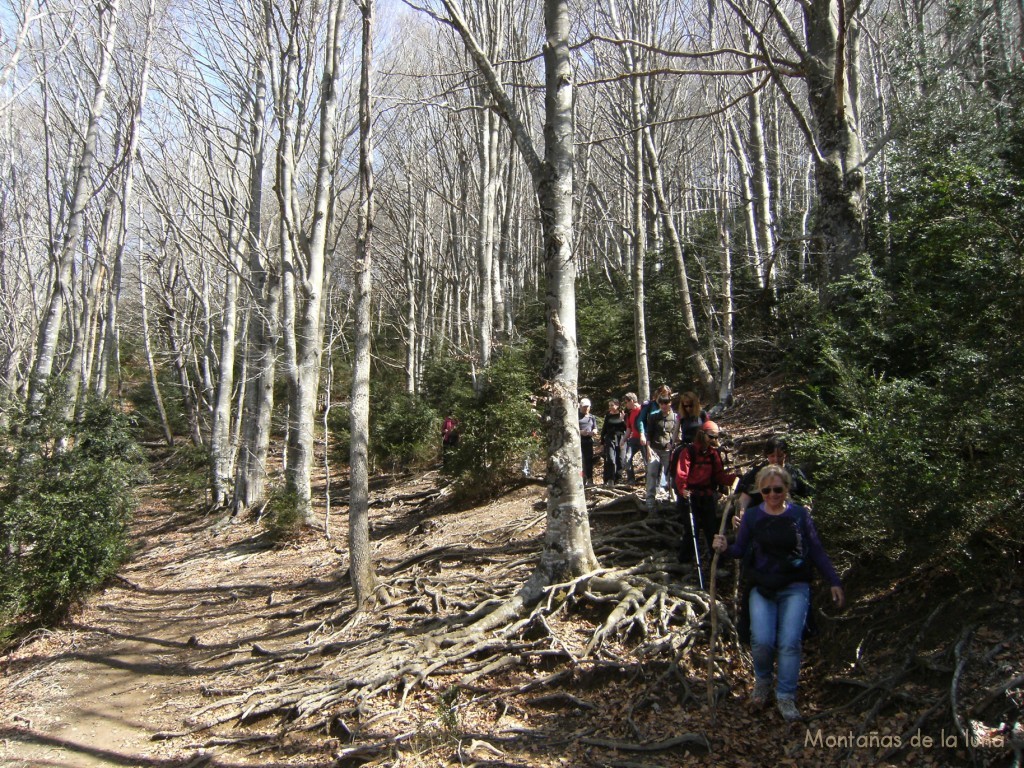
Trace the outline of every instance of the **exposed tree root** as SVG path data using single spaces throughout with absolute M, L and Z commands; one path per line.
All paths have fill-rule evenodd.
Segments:
M 390 585 L 396 592 L 411 591 L 402 601 L 405 612 L 367 617 L 374 634 L 362 640 L 338 632 L 312 643 L 278 652 L 252 648 L 260 656 L 264 683 L 215 702 L 193 718 L 198 727 L 277 716 L 325 727 L 332 718 L 358 720 L 366 702 L 386 694 L 398 694 L 402 702 L 419 686 L 455 685 L 464 689 L 499 671 L 558 658 L 575 665 L 603 656 L 622 666 L 636 660 L 619 658 L 608 648 L 608 639 L 634 637 L 642 641 L 633 651 L 638 657 L 670 656 L 676 661 L 704 634 L 703 621 L 709 609 L 706 593 L 667 580 L 657 563 L 643 562 L 627 569 L 605 569 L 557 584 L 545 585 L 535 571 L 524 587 L 503 599 L 489 582 L 465 582 L 453 591 L 424 575 L 404 575 Z M 569 610 L 600 610 L 605 614 L 585 643 L 552 623 Z M 480 598 L 474 610 L 460 615 L 442 616 L 446 607 L 465 604 L 468 593 Z M 423 605 L 427 614 L 418 620 L 407 616 L 410 602 Z M 409 566 L 420 565 L 442 552 L 432 551 L 406 561 Z M 558 674 L 524 688 L 536 689 L 561 678 Z M 722 611 L 721 625 L 732 627 Z M 506 590 L 514 583 L 514 576 L 504 584 Z

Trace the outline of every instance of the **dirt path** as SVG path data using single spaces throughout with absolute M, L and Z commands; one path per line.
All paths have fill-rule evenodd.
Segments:
M 114 583 L 57 630 L 38 633 L 0 660 L 0 765 L 15 768 L 45 766 L 143 766 L 147 767 L 252 765 L 234 756 L 227 762 L 218 761 L 200 733 L 188 736 L 190 716 L 210 702 L 203 688 L 252 657 L 252 646 L 269 647 L 287 641 L 297 630 L 296 611 L 274 609 L 300 595 L 307 600 L 322 598 L 341 562 L 328 541 L 304 541 L 301 560 L 271 549 L 252 524 L 226 525 L 223 520 L 187 512 L 175 512 L 167 499 L 147 497 L 133 533 L 141 548 Z

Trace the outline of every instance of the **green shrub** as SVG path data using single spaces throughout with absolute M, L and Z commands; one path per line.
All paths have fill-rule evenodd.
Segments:
M 455 479 L 457 491 L 465 497 L 478 497 L 497 492 L 521 476 L 522 461 L 528 457 L 541 457 L 540 414 L 530 405 L 535 383 L 523 361 L 530 352 L 520 348 L 505 348 L 495 355 L 492 366 L 486 373 L 480 395 L 454 414 L 460 420 L 460 442 L 445 458 L 444 472 Z
M 10 441 L 0 472 L 0 620 L 6 627 L 58 618 L 70 604 L 115 572 L 128 553 L 127 527 L 138 505 L 132 488 L 145 476 L 141 453 L 134 439 L 135 421 L 109 402 L 94 400 L 86 405 L 80 422 L 62 429 L 60 421 L 51 415 L 60 409 L 55 406 L 41 419 L 21 420 L 15 433 L 4 436 Z
M 421 388 L 423 398 L 431 408 L 443 417 L 447 410 L 461 410 L 475 399 L 473 387 L 473 370 L 468 359 L 438 355 L 427 360 L 421 377 Z
M 406 393 L 379 398 L 371 405 L 370 449 L 376 463 L 389 465 L 393 468 L 414 466 L 437 460 L 440 444 L 440 417 L 424 400 Z
M 1024 545 L 1024 516 L 1014 481 L 1024 470 L 1018 439 L 1024 427 L 1024 356 L 1018 337 L 1024 320 L 1024 273 L 1020 268 L 1024 226 L 1024 178 L 1008 158 L 1019 156 L 1020 138 L 1001 136 L 993 125 L 989 136 L 977 136 L 978 126 L 945 134 L 953 115 L 938 123 L 921 120 L 944 137 L 917 135 L 893 150 L 891 198 L 878 204 L 888 215 L 874 224 L 870 256 L 860 260 L 835 294 L 843 299 L 826 311 L 805 296 L 785 306 L 789 338 L 785 356 L 794 385 L 792 417 L 810 431 L 796 442 L 800 457 L 814 457 L 815 512 L 831 540 L 855 553 L 885 559 L 939 557 L 949 564 L 973 570 L 1006 565 L 993 551 L 1010 552 Z
M 260 519 L 272 540 L 279 543 L 289 540 L 304 528 L 305 520 L 300 508 L 297 492 L 280 486 L 273 489 L 270 493 Z

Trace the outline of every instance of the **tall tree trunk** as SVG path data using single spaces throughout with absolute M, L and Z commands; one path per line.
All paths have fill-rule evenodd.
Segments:
M 107 254 L 109 247 L 113 200 L 113 194 L 104 215 L 99 236 L 95 244 L 95 258 L 90 269 L 88 260 L 84 261 L 82 267 L 82 301 L 79 323 L 75 329 L 71 355 L 69 360 L 66 390 L 65 419 L 74 415 L 81 416 L 83 403 L 82 392 L 88 392 L 95 338 L 96 325 L 100 315 L 100 298 L 107 274 Z
M 644 204 L 645 195 L 644 128 L 646 113 L 641 68 L 642 49 L 638 46 L 635 51 L 630 44 L 623 44 L 620 48 L 629 77 L 630 95 L 629 113 L 631 134 L 631 176 L 629 185 L 631 220 L 631 281 L 633 292 L 634 338 L 637 373 L 637 392 L 642 402 L 650 397 L 650 379 L 647 343 L 645 297 L 645 261 L 647 254 L 647 220 Z M 616 36 L 622 39 L 628 38 L 619 17 L 617 2 L 612 1 L 608 6 Z M 640 37 L 639 31 L 635 35 L 631 33 L 628 37 Z
M 856 33 L 857 21 L 848 15 L 847 0 L 814 0 L 804 5 L 807 54 L 803 61 L 816 148 L 815 177 L 819 206 L 814 219 L 814 245 L 818 253 L 819 285 L 823 298 L 828 298 L 828 286 L 836 279 L 852 271 L 854 259 L 865 250 L 865 230 L 866 183 L 863 167 L 864 156 L 856 105 L 853 100 L 856 93 L 859 70 L 855 47 L 848 46 L 849 39 Z
M 719 241 L 720 269 L 722 276 L 722 306 L 721 321 L 722 351 L 717 401 L 721 403 L 727 403 L 732 394 L 735 377 L 734 361 L 733 306 L 731 250 L 731 234 L 729 222 L 728 188 L 729 176 L 728 155 L 725 149 L 728 140 L 723 136 L 722 151 L 719 162 L 718 187 L 718 204 L 716 208 L 716 221 Z
M 361 14 L 362 44 L 359 96 L 359 199 L 354 278 L 356 295 L 355 306 L 355 342 L 351 394 L 349 536 L 350 565 L 349 572 L 355 595 L 357 609 L 362 610 L 372 602 L 377 585 L 371 553 L 369 533 L 369 454 L 370 368 L 370 326 L 372 275 L 371 268 L 374 214 L 372 151 L 372 115 L 371 90 L 373 15 L 373 0 L 362 0 L 357 4 Z
M 245 384 L 234 486 L 233 513 L 237 514 L 263 501 L 267 471 L 277 354 L 280 331 L 281 278 L 265 251 L 262 240 L 263 177 L 265 168 L 266 138 L 265 134 L 267 75 L 262 61 L 254 64 L 255 83 L 251 113 L 249 144 L 250 153 L 247 236 L 249 284 L 253 305 L 246 347 L 246 360 L 251 372 L 244 380 Z M 264 32 L 269 35 L 270 15 L 264 5 Z
M 148 85 L 151 66 L 151 53 L 156 21 L 156 0 L 149 0 L 147 6 L 145 43 L 142 55 L 142 65 L 134 107 L 129 127 L 122 179 L 120 202 L 120 215 L 106 307 L 104 342 L 100 359 L 100 374 L 96 378 L 96 392 L 109 395 L 111 375 L 116 379 L 116 395 L 120 398 L 122 385 L 120 370 L 120 325 L 118 316 L 121 296 L 124 256 L 127 241 L 129 212 L 131 208 L 134 191 L 134 173 L 145 102 L 148 94 Z
M 242 259 L 236 247 L 229 243 L 232 253 L 232 259 L 225 278 L 225 288 L 220 335 L 220 368 L 215 391 L 212 413 L 210 443 L 211 505 L 215 508 L 227 505 L 229 497 L 234 455 L 231 445 L 231 406 L 234 389 L 234 372 L 237 322 L 238 277 L 242 264 Z
M 768 174 L 768 166 L 764 135 L 764 126 L 761 107 L 761 95 L 759 90 L 753 90 L 747 100 L 748 109 L 751 183 L 756 220 L 757 249 L 760 255 L 759 271 L 763 285 L 774 295 L 776 287 L 774 223 L 772 213 L 772 197 Z
M 592 546 L 583 484 L 578 421 L 578 352 L 576 324 L 573 200 L 574 131 L 572 113 L 574 75 L 568 38 L 570 22 L 567 0 L 544 0 L 546 42 L 543 51 L 546 78 L 545 91 L 544 158 L 540 156 L 514 102 L 453 2 L 444 0 L 445 8 L 481 73 L 529 168 L 539 204 L 543 236 L 546 287 L 547 351 L 543 373 L 548 403 L 547 524 L 539 567 L 519 595 L 518 603 L 539 599 L 544 585 L 592 571 L 599 565 Z
M 701 347 L 696 325 L 682 244 L 665 194 L 658 153 L 649 126 L 645 126 L 641 129 L 648 156 L 652 179 L 652 185 L 662 219 L 663 227 L 676 263 L 679 282 L 679 295 L 682 308 L 685 332 L 685 341 L 690 359 L 696 369 L 699 383 L 705 397 L 712 397 L 716 395 L 715 380 Z
M 586 502 L 583 491 L 578 416 L 578 353 L 576 321 L 573 209 L 574 129 L 572 112 L 574 75 L 569 44 L 570 17 L 567 0 L 544 0 L 546 43 L 544 49 L 545 75 L 544 163 L 533 164 L 544 239 L 545 271 L 547 290 L 547 349 L 544 374 L 550 392 L 547 526 L 540 568 L 549 583 L 567 577 L 583 575 L 599 565 L 592 547 Z
M 642 402 L 650 397 L 650 375 L 648 361 L 645 296 L 645 261 L 647 253 L 647 228 L 644 204 L 644 171 L 642 86 L 639 75 L 633 74 L 630 79 L 632 94 L 631 105 L 632 127 L 632 184 L 631 189 L 632 217 L 632 250 L 631 254 L 634 327 L 634 337 L 636 356 L 638 392 Z
M 761 250 L 759 241 L 752 166 L 746 147 L 734 122 L 730 117 L 726 121 L 731 143 L 739 165 L 738 174 L 743 193 L 744 203 L 743 207 L 748 241 L 749 264 L 759 287 L 762 291 L 767 287 L 764 271 L 765 257 Z
M 331 175 L 335 170 L 335 133 L 338 117 L 338 89 L 337 80 L 341 50 L 340 36 L 342 16 L 338 0 L 331 0 L 327 5 L 327 30 L 326 53 L 320 91 L 319 130 L 319 154 L 317 161 L 309 234 L 301 238 L 301 250 L 295 253 L 296 261 L 303 259 L 301 280 L 293 281 L 295 316 L 294 325 L 295 347 L 290 390 L 290 409 L 286 486 L 295 495 L 299 512 L 307 524 L 313 524 L 311 482 L 314 453 L 315 416 L 323 345 L 322 333 L 327 233 L 331 224 Z
M 139 290 L 140 310 L 144 350 L 155 403 L 167 445 L 173 446 L 174 438 L 170 426 L 160 389 L 155 361 L 152 349 L 147 300 L 147 291 L 142 258 L 140 256 L 138 265 L 139 273 Z
M 411 175 L 406 180 L 407 213 L 408 212 L 406 239 L 403 264 L 403 273 L 405 282 L 406 302 L 405 332 L 406 342 L 406 352 L 405 369 L 407 394 L 414 395 L 417 389 L 417 341 L 419 334 L 417 326 L 419 317 L 417 310 L 417 213 L 414 199 Z M 424 221 L 422 225 L 425 231 L 428 222 Z
M 200 428 L 197 399 L 189 375 L 184 336 L 178 329 L 179 320 L 177 311 L 166 294 L 164 300 L 164 313 L 162 319 L 170 350 L 172 365 L 180 388 L 183 406 L 191 440 L 196 447 L 204 444 Z
M 485 369 L 490 365 L 494 322 L 494 306 L 492 285 L 493 275 L 495 211 L 498 174 L 496 167 L 498 131 L 497 117 L 492 110 L 491 98 L 485 98 L 480 118 L 480 151 L 481 181 L 478 236 L 478 255 L 479 263 L 478 326 L 480 349 L 480 366 Z

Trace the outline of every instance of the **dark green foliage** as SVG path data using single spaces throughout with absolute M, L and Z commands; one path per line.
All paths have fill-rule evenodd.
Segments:
M 636 389 L 636 361 L 632 300 L 628 286 L 612 286 L 602 278 L 594 280 L 590 289 L 581 289 L 577 307 L 577 335 L 580 351 L 580 394 L 591 397 L 594 403 L 593 412 L 599 416 L 603 415 L 606 402 L 611 396 L 620 400 L 625 392 Z
M 788 318 L 795 340 L 787 357 L 801 382 L 798 413 L 814 431 L 802 441 L 800 455 L 816 457 L 816 511 L 832 537 L 846 547 L 888 558 L 938 552 L 955 563 L 974 562 L 994 542 L 1017 548 L 1024 542 L 1024 524 L 1017 488 L 1024 464 L 1019 444 L 1024 424 L 1024 354 L 1018 338 L 1024 325 L 1024 184 L 1019 166 L 1005 161 L 1021 149 L 1018 137 L 967 113 L 959 121 L 945 111 L 921 122 L 935 127 L 902 143 L 891 159 L 894 175 L 887 227 L 871 239 L 872 253 L 834 294 L 843 298 L 828 315 L 806 300 L 792 302 Z
M 506 348 L 496 354 L 479 397 L 464 403 L 453 413 L 460 421 L 460 440 L 458 446 L 446 454 L 443 472 L 454 478 L 462 495 L 478 497 L 497 492 L 521 475 L 521 466 L 525 457 L 541 457 L 540 415 L 531 405 L 531 396 L 537 383 L 535 376 L 523 362 L 529 351 L 519 348 Z
M 473 388 L 473 373 L 468 359 L 451 357 L 433 357 L 425 365 L 421 379 L 422 395 L 425 402 L 443 418 L 450 409 L 459 410 L 474 399 Z
M 305 524 L 305 518 L 301 511 L 296 491 L 287 489 L 281 485 L 271 491 L 260 518 L 272 541 L 280 543 L 291 539 L 301 531 Z
M 134 439 L 135 421 L 111 403 L 96 400 L 88 402 L 78 423 L 68 426 L 52 415 L 60 410 L 54 406 L 40 420 L 18 420 L 17 431 L 2 436 L 6 444 L 0 471 L 0 620 L 8 630 L 21 623 L 58 618 L 72 602 L 114 573 L 127 553 L 126 529 L 137 506 L 132 487 L 145 477 L 142 455 Z
M 370 448 L 377 463 L 406 467 L 425 463 L 436 459 L 440 445 L 441 416 L 422 399 L 404 392 L 376 398 L 371 407 Z

